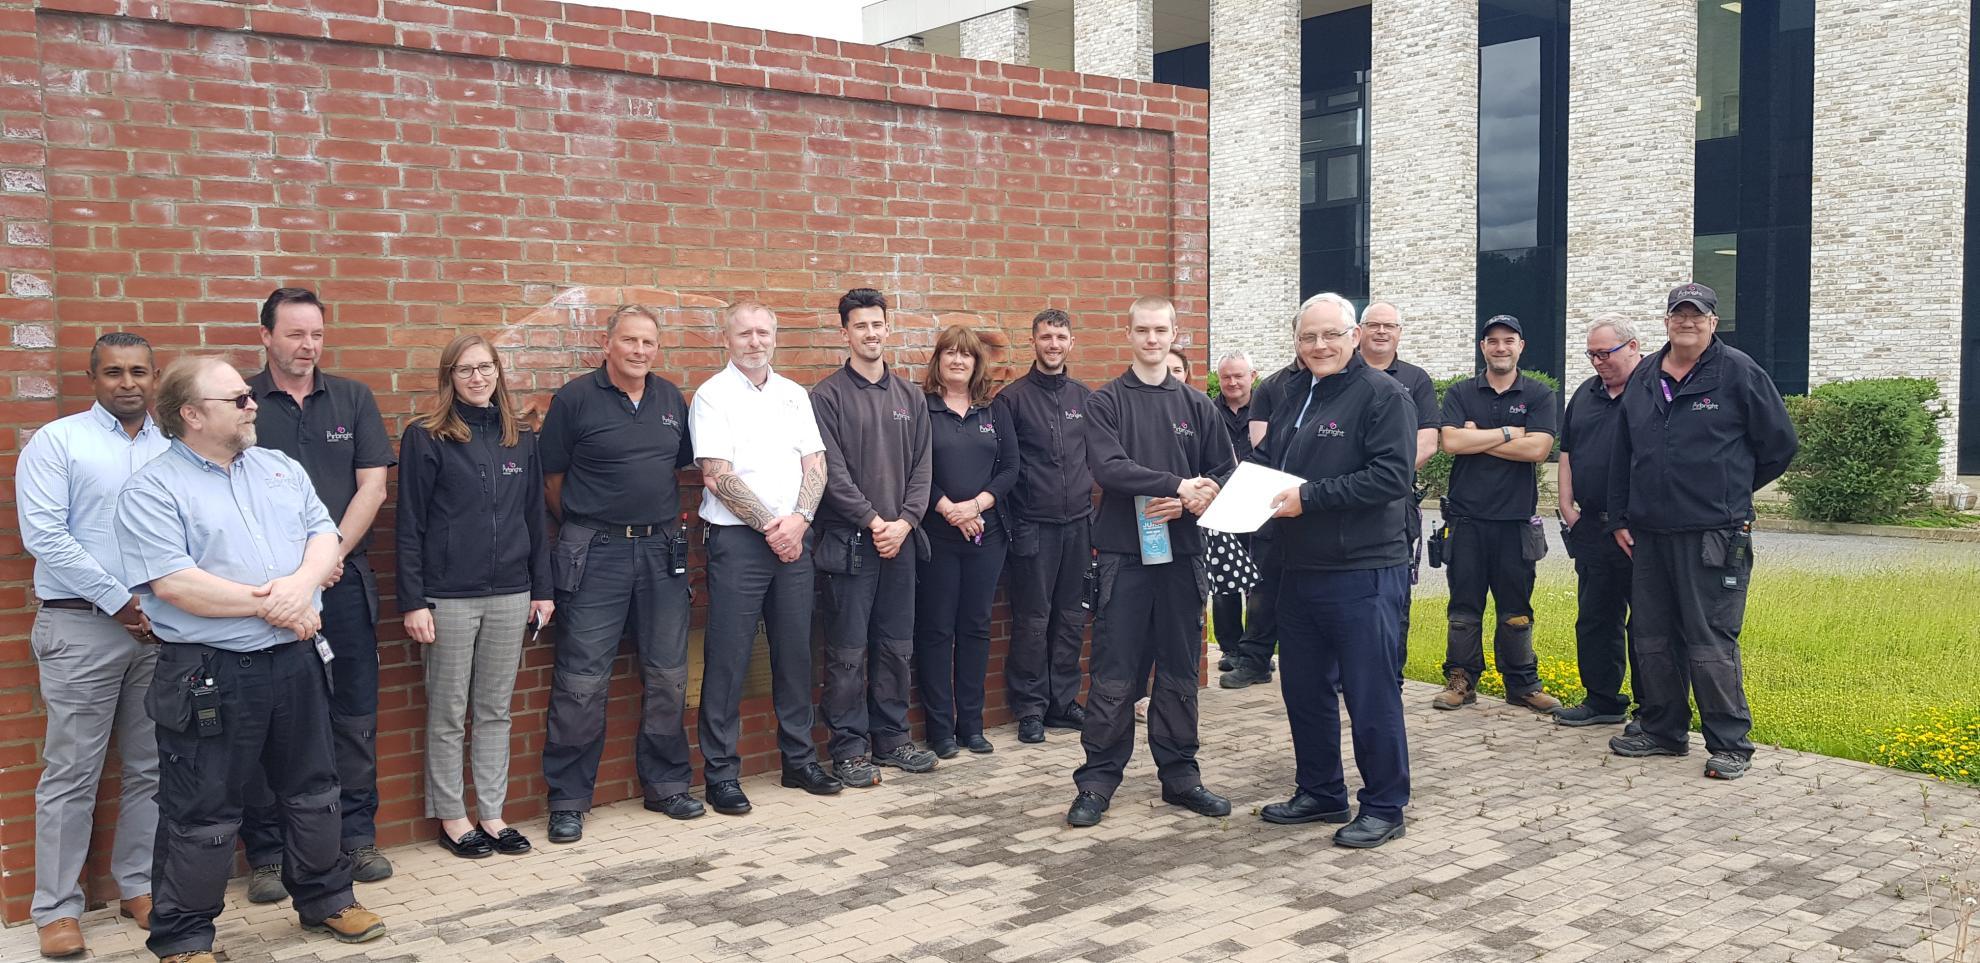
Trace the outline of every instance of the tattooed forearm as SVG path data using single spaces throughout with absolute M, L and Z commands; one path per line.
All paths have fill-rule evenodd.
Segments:
M 756 495 L 734 471 L 732 462 L 721 459 L 699 459 L 705 485 L 737 518 L 757 531 L 762 531 L 769 526 L 775 517 Z
M 825 488 L 828 472 L 825 455 L 821 452 L 804 456 L 801 463 L 803 471 L 799 500 L 799 507 L 809 513 L 815 513 Z

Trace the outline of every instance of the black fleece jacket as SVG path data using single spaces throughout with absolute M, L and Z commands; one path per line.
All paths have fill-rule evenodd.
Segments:
M 456 403 L 455 409 L 471 429 L 466 444 L 436 439 L 419 425 L 408 425 L 402 438 L 396 526 L 398 600 L 402 612 L 431 607 L 430 599 L 482 597 L 528 591 L 534 600 L 553 599 L 542 466 L 535 432 L 522 431 L 514 448 L 500 445 L 501 428 L 496 410 Z

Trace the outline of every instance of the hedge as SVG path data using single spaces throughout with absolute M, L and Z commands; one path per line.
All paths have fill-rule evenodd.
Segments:
M 1797 517 L 1824 522 L 1876 523 L 1892 521 L 1928 499 L 1927 487 L 1938 478 L 1942 442 L 1933 411 L 1940 397 L 1937 382 L 1922 378 L 1885 378 L 1835 382 L 1817 387 L 1809 395 L 1786 398 L 1788 409 L 1800 439 L 1799 453 L 1780 482 Z

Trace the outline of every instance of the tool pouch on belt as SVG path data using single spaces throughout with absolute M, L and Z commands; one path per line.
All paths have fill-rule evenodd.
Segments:
M 1523 561 L 1537 562 L 1545 558 L 1548 552 L 1544 521 L 1539 515 L 1533 515 L 1521 531 L 1521 548 Z
M 1447 555 L 1447 543 L 1450 536 L 1450 524 L 1446 521 L 1439 521 L 1432 529 L 1426 545 L 1427 564 L 1433 568 L 1443 567 Z

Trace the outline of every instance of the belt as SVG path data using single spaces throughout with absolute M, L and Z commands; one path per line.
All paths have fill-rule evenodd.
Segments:
M 585 516 L 567 513 L 564 518 L 567 522 L 605 534 L 629 539 L 634 538 L 650 537 L 659 534 L 660 526 L 656 524 L 630 525 L 609 523 Z
M 94 612 L 98 611 L 95 605 L 87 600 L 71 598 L 60 598 L 56 599 L 38 600 L 40 607 L 48 608 Z

